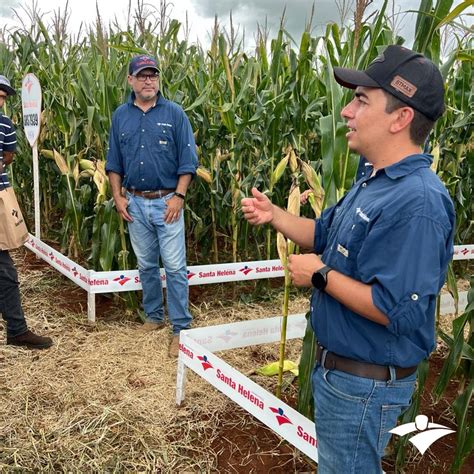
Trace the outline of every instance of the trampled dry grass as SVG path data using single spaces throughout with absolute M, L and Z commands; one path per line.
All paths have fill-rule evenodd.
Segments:
M 35 267 L 19 272 L 25 312 L 31 329 L 54 337 L 55 347 L 45 351 L 31 351 L 4 345 L 4 334 L 0 338 L 0 471 L 93 472 L 209 472 L 215 470 L 218 455 L 212 447 L 225 422 L 221 417 L 234 404 L 189 370 L 185 404 L 178 408 L 175 403 L 176 363 L 167 357 L 169 334 L 165 331 L 151 334 L 141 333 L 139 323 L 132 321 L 116 307 L 115 313 L 93 325 L 87 323 L 85 308 L 82 314 L 71 311 L 62 296 L 74 289 L 71 283 L 48 267 Z M 197 326 L 279 315 L 281 302 L 277 300 L 272 303 L 257 305 L 206 303 L 192 309 Z M 226 361 L 247 374 L 259 366 L 277 359 L 277 345 L 266 345 L 222 353 Z M 307 306 L 307 299 L 302 297 L 292 302 L 290 313 L 303 312 Z M 289 343 L 288 358 L 295 360 L 299 357 L 300 340 Z M 258 423 L 249 415 L 243 414 L 238 424 Z M 25 250 L 15 254 L 21 268 Z M 257 377 L 257 383 L 274 384 L 273 380 Z M 294 457 L 303 456 L 294 449 Z

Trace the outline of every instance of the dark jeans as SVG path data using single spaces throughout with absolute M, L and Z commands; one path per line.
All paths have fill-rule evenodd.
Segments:
M 17 275 L 17 271 L 11 258 L 8 251 L 0 251 L 0 311 L 7 324 L 7 334 L 11 337 L 17 336 L 26 332 L 28 328 L 25 319 L 20 300 L 19 284 Z

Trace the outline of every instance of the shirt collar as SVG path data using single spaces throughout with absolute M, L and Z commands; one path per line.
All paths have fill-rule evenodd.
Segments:
M 159 90 L 157 96 L 157 98 L 154 107 L 158 105 L 163 105 L 166 101 L 166 100 L 163 96 Z M 134 91 L 131 91 L 131 92 L 128 98 L 128 102 L 130 105 L 134 105 L 136 97 Z
M 387 176 L 392 179 L 397 179 L 405 176 L 415 171 L 420 168 L 426 168 L 431 166 L 433 160 L 433 156 L 428 154 L 416 154 L 408 156 L 402 160 L 388 167 L 384 168 L 384 170 Z

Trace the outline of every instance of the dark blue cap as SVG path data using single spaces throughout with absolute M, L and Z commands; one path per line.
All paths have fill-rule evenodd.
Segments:
M 129 65 L 129 75 L 136 75 L 141 71 L 145 69 L 155 69 L 159 74 L 159 71 L 156 59 L 150 56 L 144 55 L 133 57 Z

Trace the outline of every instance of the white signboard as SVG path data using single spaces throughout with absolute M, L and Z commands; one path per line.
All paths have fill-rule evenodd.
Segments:
M 29 73 L 24 78 L 22 82 L 22 99 L 23 121 L 25 134 L 31 147 L 34 146 L 38 138 L 40 131 L 41 103 L 42 99 L 41 88 L 38 78 L 33 74 Z

